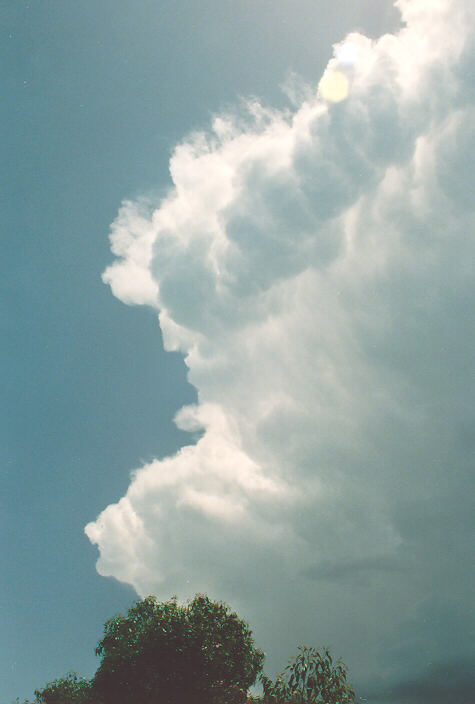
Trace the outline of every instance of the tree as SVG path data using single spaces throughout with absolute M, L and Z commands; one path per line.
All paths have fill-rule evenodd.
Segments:
M 179 605 L 175 597 L 168 601 L 160 603 L 153 597 L 148 597 L 136 603 L 125 616 L 120 615 L 107 621 L 104 627 L 104 636 L 96 648 L 96 654 L 102 658 L 92 682 L 93 697 L 103 704 L 219 704 L 243 704 L 246 700 L 246 692 L 254 682 L 262 667 L 264 654 L 254 647 L 252 633 L 247 624 L 238 618 L 225 604 L 211 601 L 206 595 L 198 595 L 186 605 Z
M 262 674 L 261 679 L 264 691 L 263 704 L 356 704 L 355 692 L 348 686 L 346 679 L 346 667 L 340 660 L 334 663 L 327 647 L 320 651 L 313 648 L 300 647 L 298 655 L 294 658 L 274 682 Z
M 71 672 L 63 677 L 50 682 L 41 690 L 35 690 L 35 702 L 32 704 L 90 704 L 90 695 L 91 685 L 89 681 L 80 677 L 75 672 Z

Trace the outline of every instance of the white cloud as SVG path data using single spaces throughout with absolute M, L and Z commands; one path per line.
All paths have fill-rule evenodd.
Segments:
M 459 617 L 469 606 L 469 568 L 466 561 L 468 504 L 467 491 L 473 423 L 473 380 L 470 364 L 474 253 L 471 160 L 474 111 L 469 87 L 471 8 L 464 0 L 398 0 L 405 26 L 397 33 L 374 41 L 354 32 L 336 47 L 326 72 L 342 72 L 348 83 L 348 98 L 326 103 L 315 86 L 295 110 L 275 113 L 252 102 L 246 115 L 216 117 L 210 134 L 198 133 L 177 147 L 169 165 L 174 189 L 147 217 L 141 204 L 125 203 L 111 233 L 112 250 L 118 258 L 103 275 L 121 301 L 156 306 L 167 350 L 181 349 L 200 403 L 177 414 L 178 426 L 203 436 L 173 457 L 156 460 L 136 471 L 126 496 L 85 528 L 88 536 L 99 548 L 98 572 L 132 584 L 140 594 L 189 596 L 200 589 L 229 602 L 249 619 L 269 655 L 270 669 L 282 667 L 298 642 L 331 643 L 345 657 L 359 682 L 403 678 L 445 655 L 434 606 L 425 652 L 419 641 L 400 667 L 394 654 L 434 602 Z M 466 654 L 468 639 L 462 628 L 455 639 L 453 657 Z

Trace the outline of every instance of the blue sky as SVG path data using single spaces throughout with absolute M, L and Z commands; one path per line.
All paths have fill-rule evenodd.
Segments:
M 426 14 L 423 0 L 401 2 L 411 32 L 373 45 L 363 38 L 398 32 L 401 14 L 388 2 L 187 2 L 7 2 L 0 18 L 3 75 L 2 90 L 2 351 L 5 382 L 0 484 L 1 568 L 0 699 L 5 704 L 71 669 L 89 677 L 95 670 L 94 648 L 105 619 L 143 593 L 188 596 L 201 589 L 227 601 L 249 620 L 273 670 L 282 667 L 300 640 L 317 645 L 329 641 L 347 661 L 371 702 L 425 703 L 446 664 L 462 697 L 466 674 L 469 571 L 463 556 L 468 545 L 468 472 L 472 439 L 469 319 L 473 281 L 469 266 L 471 217 L 469 53 L 465 50 L 468 2 L 442 0 L 437 14 Z M 349 98 L 334 105 L 316 90 L 336 43 L 353 31 L 337 70 L 349 76 Z M 147 281 L 160 282 L 160 301 L 148 299 Z M 101 277 L 114 259 L 107 236 L 114 221 L 116 265 Z M 217 211 L 231 249 L 213 229 Z M 239 99 L 257 95 L 249 116 Z M 381 651 L 389 655 L 374 667 L 367 660 Z M 309 604 L 317 604 L 321 616 L 308 619 Z M 186 137 L 193 130 L 208 130 L 207 138 Z M 455 568 L 457 589 L 443 576 Z M 135 531 L 127 529 L 126 514 L 138 521 Z M 453 652 L 447 665 L 442 643 Z

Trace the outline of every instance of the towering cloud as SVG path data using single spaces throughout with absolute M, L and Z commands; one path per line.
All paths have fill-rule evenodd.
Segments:
M 154 461 L 136 470 L 126 495 L 85 528 L 89 539 L 99 547 L 98 571 L 133 585 L 139 594 L 190 596 L 198 590 L 229 602 L 252 623 L 257 640 L 268 653 L 268 670 L 281 668 L 298 643 L 331 644 L 347 661 L 363 694 L 372 702 L 432 702 L 430 674 L 450 666 L 456 690 L 458 667 L 466 679 L 466 659 L 470 649 L 469 476 L 474 447 L 473 303 L 474 280 L 473 146 L 473 12 L 469 0 L 397 0 L 404 24 L 399 32 L 374 41 L 354 32 L 337 45 L 324 75 L 294 110 L 272 111 L 253 101 L 244 113 L 217 116 L 209 132 L 194 134 L 176 148 L 169 166 L 174 187 L 159 204 L 125 202 L 111 231 L 112 249 L 117 258 L 102 277 L 121 301 L 156 306 L 166 349 L 183 351 L 189 382 L 197 388 L 199 403 L 180 410 L 175 423 L 199 437 L 172 457 Z

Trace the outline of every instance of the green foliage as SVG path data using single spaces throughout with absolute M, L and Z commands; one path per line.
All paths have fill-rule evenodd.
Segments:
M 40 690 L 35 690 L 35 700 L 34 704 L 90 704 L 91 685 L 89 681 L 80 677 L 75 672 L 70 672 L 65 676 L 46 684 L 44 688 Z
M 260 678 L 264 693 L 261 697 L 247 694 L 261 670 L 264 654 L 255 648 L 250 627 L 221 602 L 213 602 L 205 595 L 198 595 L 186 605 L 178 605 L 176 597 L 161 603 L 151 596 L 135 603 L 125 616 L 121 614 L 107 621 L 104 626 L 104 635 L 95 650 L 101 661 L 94 677 L 89 681 L 71 672 L 35 691 L 35 701 L 24 700 L 23 704 L 357 704 L 355 694 L 346 681 L 346 666 L 339 660 L 334 663 L 328 649 L 300 647 L 298 653 L 274 682 L 261 673 Z
M 334 663 L 329 651 L 326 647 L 320 651 L 313 648 L 300 647 L 298 655 L 289 664 L 273 683 L 267 676 L 261 675 L 261 680 L 264 691 L 263 704 L 356 704 L 355 694 L 346 681 L 346 666 L 340 661 Z
M 222 603 L 211 601 L 206 595 L 197 595 L 188 605 L 178 605 L 176 598 L 160 603 L 152 596 L 136 603 L 125 616 L 119 615 L 106 622 L 103 637 L 96 650 L 102 661 L 92 681 L 92 694 L 102 704 L 200 704 L 245 704 L 247 690 L 254 682 L 262 667 L 263 653 L 255 648 L 249 627 Z

